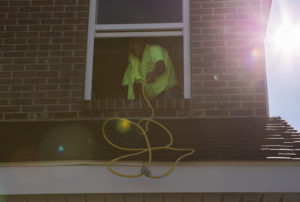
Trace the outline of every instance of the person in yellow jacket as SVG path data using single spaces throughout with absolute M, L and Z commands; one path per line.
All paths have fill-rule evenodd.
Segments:
M 180 97 L 180 92 L 177 87 L 178 86 L 178 82 L 171 59 L 166 49 L 158 45 L 154 45 L 146 44 L 143 38 L 134 38 L 129 40 L 129 47 L 130 53 L 128 59 L 128 64 L 127 68 L 123 77 L 122 86 L 128 86 L 128 91 L 127 98 L 130 100 L 134 100 L 140 95 L 141 91 L 141 86 L 144 82 L 144 90 L 146 95 L 148 99 L 163 98 L 173 98 Z

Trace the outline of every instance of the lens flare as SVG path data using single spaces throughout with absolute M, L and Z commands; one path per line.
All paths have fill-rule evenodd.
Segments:
M 257 58 L 262 56 L 262 52 L 260 48 L 254 47 L 251 51 L 251 55 L 253 58 Z
M 219 77 L 216 73 L 214 76 L 214 80 L 217 81 L 219 80 Z
M 64 150 L 64 148 L 61 144 L 59 147 L 58 145 L 58 150 L 59 152 L 63 152 Z
M 129 120 L 127 119 L 120 119 L 117 123 L 117 130 L 122 133 L 125 133 L 129 131 L 131 127 L 131 124 Z

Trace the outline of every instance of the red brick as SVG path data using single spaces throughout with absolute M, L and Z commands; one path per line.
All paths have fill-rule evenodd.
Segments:
M 32 91 L 33 89 L 33 85 L 12 85 L 11 87 L 12 91 L 23 91 L 21 92 L 26 91 Z
M 235 116 L 253 116 L 254 114 L 253 110 L 230 110 L 230 115 Z
M 11 104 L 9 105 L 31 105 L 32 104 L 32 100 L 30 99 L 11 99 L 9 103 Z
M 22 83 L 22 79 L 20 78 L 15 79 L 17 78 L 6 78 L 4 79 L 0 79 L 0 84 L 21 84 Z
M 41 11 L 41 7 L 34 7 L 30 6 L 32 7 L 19 7 L 20 12 L 31 12 L 29 13 L 36 12 L 40 12 Z
M 78 11 L 89 10 L 88 6 L 86 5 L 87 6 L 83 5 L 79 5 L 81 6 L 64 6 L 66 7 L 66 11 Z
M 55 4 L 58 5 L 72 5 L 76 4 L 76 0 L 55 0 Z
M 23 98 L 41 98 L 45 97 L 46 93 L 44 92 L 24 92 L 23 94 Z
M 8 92 L 10 88 L 10 86 L 8 85 L 2 85 L 1 83 L 0 87 L 0 91 L 4 92 Z
M 54 38 L 51 40 L 55 43 L 72 43 L 73 42 L 73 38 Z
M 53 83 L 51 84 L 56 83 L 63 84 L 70 83 L 71 82 L 71 78 L 65 77 L 61 78 L 48 78 L 48 83 L 50 84 Z
M 258 109 L 266 108 L 266 103 L 264 102 L 251 102 L 247 103 L 243 103 L 242 106 L 242 107 L 248 109 L 255 109 L 253 108 Z
M 238 88 L 225 88 L 223 89 L 216 89 L 217 94 L 229 94 L 227 95 L 234 94 L 238 94 L 242 91 Z
M 230 95 L 230 100 L 233 101 L 252 101 L 253 99 L 253 95 L 232 95 L 231 97 Z
M 18 77 L 22 78 L 27 77 L 34 77 L 35 76 L 35 72 L 29 71 L 25 71 L 23 72 L 13 72 L 12 77 L 18 78 Z
M 2 71 L 1 73 L 0 71 L 0 78 L 7 78 L 11 76 L 11 72 L 6 72 Z
M 81 99 L 76 98 L 78 99 L 74 98 L 68 98 L 66 99 L 61 99 L 59 100 L 59 104 L 79 104 L 81 100 Z
M 14 60 L 14 64 L 31 64 L 36 63 L 36 59 L 34 58 L 15 58 Z
M 0 10 L 0 12 L 6 12 L 4 13 L 13 12 L 17 12 L 18 11 L 18 7 L 2 7 L 1 5 Z
M 46 111 L 52 112 L 57 111 L 69 111 L 69 105 L 50 105 L 46 107 Z
M 239 109 L 241 108 L 241 104 L 237 102 L 227 102 L 223 103 L 216 103 L 217 110 L 218 109 Z
M 70 91 L 48 91 L 47 93 L 47 97 L 57 97 L 55 98 L 62 97 L 60 98 L 65 97 L 69 97 L 70 95 Z
M 78 117 L 78 113 L 76 112 L 56 112 L 58 113 L 54 113 L 54 117 L 58 119 L 64 118 L 63 119 L 69 118 L 67 119 L 72 118 L 76 118 Z
M 35 103 L 33 104 L 40 105 L 55 104 L 57 104 L 57 99 L 49 98 L 46 98 L 42 99 L 35 99 L 33 102 Z
M 45 106 L 42 106 L 37 105 L 33 106 L 22 106 L 21 111 L 24 112 L 44 112 L 45 110 Z
M 38 32 L 17 32 L 16 35 L 17 39 L 19 37 L 24 37 L 29 38 L 38 37 Z
M 225 16 L 223 15 L 219 15 L 215 14 L 217 15 L 206 15 L 202 16 L 202 20 L 208 20 L 212 21 L 219 20 L 224 20 L 225 18 Z
M 29 31 L 50 31 L 51 27 L 48 25 L 30 25 L 29 27 Z
M 64 11 L 64 6 L 52 6 L 50 7 L 43 7 L 42 10 L 46 12 L 59 12 Z
M 0 58 L 0 64 L 2 65 L 7 64 L 11 64 L 12 63 L 12 59 L 2 58 Z
M 207 8 L 209 9 L 201 8 L 191 8 L 190 11 L 191 15 L 202 15 L 213 14 L 213 9 Z
M 0 1 L 0 6 L 4 6 L 2 7 L 7 6 L 8 6 L 8 0 L 4 0 Z
M 40 18 L 38 19 L 47 18 L 51 18 L 52 17 L 52 13 L 48 12 L 50 13 L 44 12 L 40 12 L 42 13 L 31 13 L 31 18 Z
M 20 111 L 20 107 L 16 106 L 0 106 L 0 112 L 19 112 Z
M 62 47 L 58 44 L 50 44 L 52 45 L 48 44 L 50 45 L 39 45 L 40 50 L 60 50 L 61 48 Z
M 42 91 L 45 90 L 43 91 L 54 90 L 58 90 L 58 84 L 47 84 L 45 85 L 39 85 L 35 86 L 35 89 L 38 91 Z
M 22 38 L 17 38 L 19 39 L 6 39 L 4 40 L 5 44 L 25 44 L 26 43 L 26 39 Z
M 225 41 L 215 40 L 213 41 L 204 41 L 203 43 L 203 47 L 224 47 L 225 45 Z
M 54 1 L 52 0 L 33 0 L 32 2 L 32 6 L 46 6 L 53 5 Z
M 51 37 L 52 39 L 52 37 L 56 38 L 57 37 L 61 37 L 62 35 L 62 33 L 60 32 L 55 32 L 49 31 L 51 32 L 41 32 L 40 35 L 41 37 L 45 37 L 50 38 Z
M 85 63 L 85 58 L 83 57 L 64 57 L 66 58 L 62 58 L 62 63 L 73 63 L 71 64 L 76 63 Z
M 0 46 L 0 51 L 12 51 L 13 49 L 13 45 L 4 45 Z M 1 37 L 1 36 L 0 35 L 0 37 Z
M 228 116 L 228 111 L 226 110 L 206 110 L 205 112 L 205 116 L 218 116 L 216 117 L 221 116 Z
M 58 57 L 49 57 L 45 58 L 38 58 L 38 63 L 41 64 L 53 64 L 60 63 L 61 59 Z
M 15 19 L 25 18 L 29 18 L 29 13 L 8 13 L 8 18 L 10 19 L 17 18 Z
M 16 50 L 19 51 L 33 50 L 37 50 L 38 48 L 38 46 L 36 45 L 16 45 Z
M 8 105 L 8 99 L 0 99 L 0 105 Z
M 20 0 L 10 0 L 9 2 L 9 6 L 30 6 L 30 1 Z
M 74 18 L 75 17 L 75 13 L 73 12 L 56 12 L 58 13 L 54 13 L 54 18 Z
M 9 113 L 5 114 L 5 120 L 18 120 L 23 119 L 21 120 L 27 119 L 27 113 Z
M 231 14 L 236 12 L 238 10 L 235 8 L 215 8 L 214 11 L 215 14 Z
M 53 57 L 57 56 L 61 56 L 61 57 L 65 56 L 69 56 L 69 57 L 73 55 L 73 53 L 70 49 L 70 51 L 52 51 L 50 52 L 50 56 L 55 56 Z
M 58 76 L 58 72 L 56 71 L 39 71 L 41 72 L 37 72 L 36 75 L 38 77 L 57 77 Z
M 31 52 L 26 52 L 26 56 L 29 57 L 43 57 L 48 56 L 48 52 L 46 51 L 32 51 L 34 52 L 29 51 Z
M 52 25 L 57 24 L 62 24 L 63 22 L 63 20 L 61 19 L 42 19 L 41 24 L 48 24 Z
M 74 26 L 72 25 L 54 25 L 53 24 L 52 29 L 54 32 L 57 31 L 69 31 L 74 29 Z
M 82 90 L 73 90 L 72 93 L 72 97 L 82 97 L 84 93 Z
M 25 78 L 24 80 L 24 84 L 41 84 L 46 83 L 46 78 Z
M 210 102 L 221 102 L 228 101 L 228 96 L 226 95 L 216 95 L 212 96 L 205 96 L 205 101 Z
M 212 103 L 206 102 L 204 103 L 195 103 L 191 106 L 194 108 L 201 109 L 214 109 L 215 107 L 215 103 Z

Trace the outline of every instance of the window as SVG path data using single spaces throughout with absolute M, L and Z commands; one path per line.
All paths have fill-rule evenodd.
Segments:
M 178 78 L 181 83 L 185 98 L 190 98 L 191 93 L 190 78 L 189 16 L 189 0 L 94 0 L 90 0 L 90 9 L 88 39 L 85 88 L 85 99 L 89 101 L 92 97 L 92 92 L 96 92 L 98 98 L 125 98 L 125 94 L 117 81 L 121 80 L 127 66 L 128 49 L 127 48 L 128 39 L 132 37 L 144 37 L 146 42 L 158 44 L 167 49 L 173 61 Z

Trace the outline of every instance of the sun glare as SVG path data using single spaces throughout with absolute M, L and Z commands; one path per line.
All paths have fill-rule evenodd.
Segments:
M 271 46 L 271 47 L 275 48 L 276 51 L 285 56 L 291 56 L 297 53 L 299 53 L 300 49 L 300 24 L 295 23 L 290 20 L 291 19 L 286 19 L 281 22 L 282 23 L 274 24 L 273 23 L 272 31 L 268 40 Z

